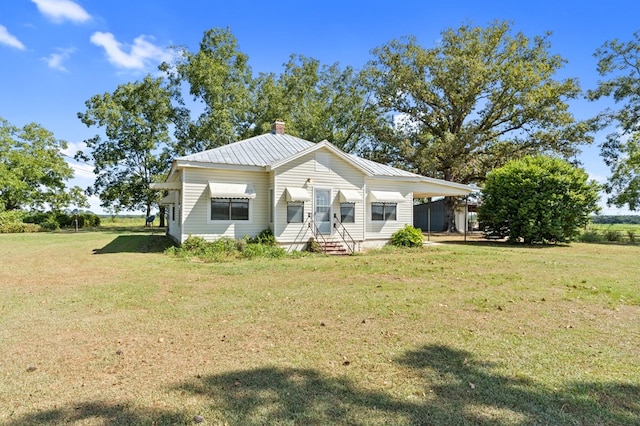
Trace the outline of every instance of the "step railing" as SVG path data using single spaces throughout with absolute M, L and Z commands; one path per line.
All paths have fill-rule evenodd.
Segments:
M 351 254 L 354 254 L 356 250 L 356 241 L 352 237 L 346 228 L 334 212 L 334 217 L 333 226 L 336 232 L 336 234 L 340 236 L 342 240 L 347 247 Z
M 319 242 L 322 252 L 326 254 L 327 241 L 323 234 L 320 231 L 312 217 L 312 213 L 308 213 L 308 217 L 303 223 L 294 241 L 297 242 L 303 242 L 307 234 L 311 233 L 311 236 L 315 238 L 315 240 Z

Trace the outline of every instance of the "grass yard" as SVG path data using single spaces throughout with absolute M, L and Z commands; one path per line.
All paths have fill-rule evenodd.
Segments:
M 458 424 L 515 425 L 640 425 L 640 246 L 577 243 L 570 246 L 516 247 L 500 243 L 450 243 L 409 251 L 384 250 L 348 257 L 313 256 L 294 259 L 237 261 L 215 264 L 183 261 L 161 253 L 167 243 L 157 230 L 125 231 L 117 227 L 95 232 L 0 235 L 0 408 L 0 425 L 58 424 L 97 425 L 134 424 L 163 425 L 204 423 L 208 425 L 319 424 L 369 425 Z

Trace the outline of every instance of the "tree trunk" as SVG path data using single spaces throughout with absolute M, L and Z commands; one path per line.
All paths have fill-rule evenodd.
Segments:
M 151 226 L 153 225 L 149 223 L 148 220 L 149 217 L 151 212 L 151 207 L 152 206 L 148 205 L 146 207 L 145 223 L 145 227 Z
M 455 213 L 456 197 L 448 196 L 444 200 L 445 218 L 445 222 L 447 226 L 447 231 L 452 233 L 456 233 L 458 232 L 455 221 Z
M 166 226 L 165 224 L 166 208 L 165 206 L 160 206 L 159 209 L 159 227 L 161 227 L 162 228 Z

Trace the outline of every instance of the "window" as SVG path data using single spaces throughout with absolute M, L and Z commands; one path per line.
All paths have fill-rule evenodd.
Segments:
M 173 206 L 172 204 L 171 216 L 171 220 L 174 221 L 176 220 L 176 208 L 175 203 Z
M 349 202 L 342 202 L 340 205 L 340 212 L 341 214 L 340 219 L 342 223 L 355 223 L 355 203 Z
M 211 220 L 214 221 L 241 220 L 249 220 L 249 199 L 224 198 L 211 198 Z
M 304 202 L 289 202 L 287 205 L 287 223 L 302 223 L 304 216 Z
M 396 221 L 396 211 L 397 203 L 371 203 L 371 221 Z

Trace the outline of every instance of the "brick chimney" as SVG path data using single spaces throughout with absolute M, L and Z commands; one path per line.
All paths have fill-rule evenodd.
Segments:
M 273 123 L 272 130 L 272 134 L 281 134 L 279 135 L 285 134 L 285 122 L 277 120 Z

